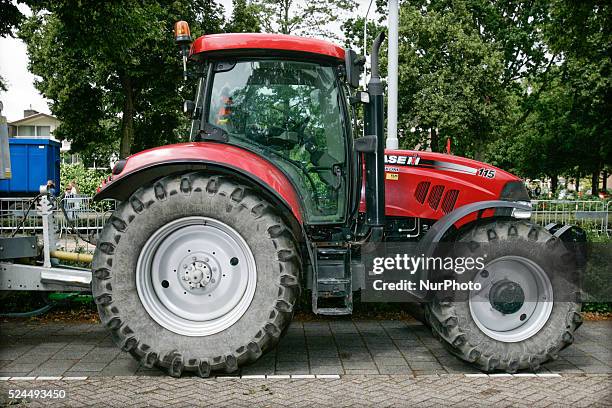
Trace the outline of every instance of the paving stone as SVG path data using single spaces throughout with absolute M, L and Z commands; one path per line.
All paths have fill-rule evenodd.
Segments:
M 305 352 L 297 354 L 295 353 L 287 353 L 279 352 L 277 359 L 280 362 L 308 362 L 308 356 Z
M 341 359 L 329 358 L 311 358 L 309 361 L 311 367 L 320 366 L 341 366 L 342 364 L 340 360 Z
M 378 371 L 382 374 L 412 374 L 412 369 L 406 365 L 404 366 L 382 366 L 378 365 Z
M 380 374 L 380 373 L 376 368 L 372 369 L 361 368 L 357 369 L 346 368 L 344 372 L 348 375 L 373 375 Z
M 15 373 L 24 373 L 22 372 L 28 373 L 36 368 L 41 364 L 37 363 L 16 363 L 14 362 L 4 367 L 0 371 L 0 375 Z
M 96 362 L 80 361 L 72 367 L 72 370 L 75 371 L 88 372 L 92 371 L 97 372 L 102 371 L 108 364 L 109 363 L 101 362 Z
M 449 354 L 424 326 L 415 322 L 330 320 L 313 322 L 294 322 L 278 346 L 254 364 L 241 368 L 241 374 L 349 374 L 355 378 L 372 375 L 435 376 L 450 373 L 479 373 L 474 368 Z M 66 370 L 64 374 L 108 377 L 119 376 L 126 378 L 134 374 L 147 376 L 164 373 L 158 369 L 145 370 L 127 353 L 122 352 L 114 345 L 105 328 L 98 325 L 70 325 L 50 323 L 40 326 L 15 322 L 0 327 L 0 376 L 25 376 L 32 372 L 41 376 L 55 376 Z M 612 333 L 612 323 L 586 322 L 577 333 L 575 344 L 561 352 L 561 359 L 544 365 L 540 372 L 559 372 L 565 375 L 581 374 L 585 375 L 612 374 L 612 350 L 606 341 Z M 431 406 L 435 406 L 436 399 L 430 399 Z
M 311 374 L 344 374 L 344 370 L 342 367 L 336 366 L 312 366 L 310 372 L 311 370 Z
M 408 366 L 408 363 L 404 359 L 400 357 L 401 358 L 374 358 L 374 362 L 375 362 L 377 366 Z

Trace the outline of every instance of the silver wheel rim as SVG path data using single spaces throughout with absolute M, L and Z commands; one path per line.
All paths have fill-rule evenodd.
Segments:
M 193 216 L 177 219 L 163 226 L 148 239 L 141 252 L 136 266 L 136 280 L 138 296 L 150 316 L 163 327 L 175 333 L 188 336 L 206 336 L 220 332 L 231 326 L 243 316 L 252 301 L 255 291 L 257 274 L 255 260 L 249 246 L 239 233 L 225 223 L 209 217 Z
M 552 311 L 553 303 L 553 289 L 550 280 L 542 268 L 534 262 L 526 258 L 518 256 L 507 256 L 498 258 L 487 264 L 483 270 L 478 273 L 474 279 L 474 283 L 481 283 L 481 290 L 470 290 L 469 305 L 472 318 L 481 331 L 493 339 L 505 342 L 518 342 L 529 338 L 536 334 L 547 322 Z M 509 313 L 503 313 L 495 308 L 493 298 L 496 287 L 507 282 L 514 288 L 519 287 L 524 299 L 522 303 L 517 302 L 515 308 Z

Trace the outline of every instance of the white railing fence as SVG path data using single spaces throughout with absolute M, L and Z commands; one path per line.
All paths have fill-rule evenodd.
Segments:
M 115 201 L 94 202 L 91 197 L 76 195 L 56 200 L 54 205 L 55 231 L 58 237 L 59 249 L 70 251 L 85 252 L 93 252 L 96 235 L 102 228 L 114 210 L 116 205 Z M 43 226 L 41 216 L 36 204 L 32 202 L 32 198 L 0 198 L 0 236 L 6 237 L 13 235 L 16 230 L 19 234 L 36 235 L 41 236 Z
M 594 200 L 531 200 L 533 208 L 531 220 L 543 226 L 553 222 L 564 224 L 576 225 L 590 232 L 608 235 L 612 234 L 612 201 Z
M 93 252 L 96 235 L 102 228 L 116 207 L 116 201 L 94 202 L 91 197 L 78 195 L 56 200 L 54 213 L 56 222 L 56 232 L 61 249 L 70 251 Z M 612 235 L 612 201 L 599 201 L 541 200 L 533 200 L 532 221 L 544 226 L 552 222 L 576 225 L 590 232 L 608 235 Z M 42 219 L 35 203 L 31 206 L 32 198 L 0 198 L 0 236 L 6 237 L 14 234 L 17 229 L 19 234 L 41 235 L 42 231 Z

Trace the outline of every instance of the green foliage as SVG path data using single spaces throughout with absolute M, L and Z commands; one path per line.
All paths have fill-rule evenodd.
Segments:
M 312 35 L 330 38 L 336 38 L 334 32 L 330 29 L 330 25 L 343 22 L 356 8 L 356 2 L 348 0 L 254 0 L 252 4 L 256 5 L 259 9 L 261 24 L 264 32 L 287 34 Z
M 430 144 L 433 151 L 440 151 L 447 137 L 453 138 L 454 153 L 476 155 L 483 143 L 492 139 L 506 114 L 508 93 L 500 80 L 504 74 L 504 60 L 502 50 L 494 43 L 484 38 L 472 21 L 472 16 L 465 1 L 454 2 L 452 10 L 416 1 L 403 3 L 400 16 L 399 49 L 399 127 L 404 130 L 400 134 L 402 147 L 413 147 L 418 144 L 427 147 L 430 130 L 434 130 Z
M 0 0 L 0 37 L 13 36 L 13 29 L 19 26 L 19 25 L 23 19 L 23 16 L 17 7 L 14 1 L 10 0 Z
M 51 111 L 62 121 L 54 136 L 71 140 L 73 150 L 92 156 L 105 154 L 98 152 L 118 142 L 122 158 L 134 151 L 182 140 L 176 129 L 183 127 L 185 120 L 180 111 L 182 99 L 193 93 L 192 89 L 182 84 L 179 53 L 172 36 L 173 22 L 183 19 L 191 22 L 194 35 L 221 31 L 222 9 L 215 2 L 207 0 L 192 2 L 167 0 L 117 3 L 113 2 L 94 2 L 85 7 L 75 7 L 72 1 L 31 1 L 33 15 L 20 27 L 19 36 L 27 43 L 31 72 L 41 78 L 36 85 L 43 95 L 51 101 Z
M 523 83 L 523 97 L 518 101 L 518 110 L 506 126 L 506 138 L 489 147 L 489 159 L 501 166 L 511 163 L 514 170 L 521 175 L 532 177 L 598 173 L 612 162 L 612 125 L 609 113 L 612 109 L 612 91 L 610 25 L 612 20 L 610 4 L 596 1 L 578 2 L 559 0 L 550 3 L 547 9 L 549 17 L 541 23 L 542 35 L 549 53 L 558 57 L 541 72 L 535 72 L 527 77 Z M 500 150 L 508 153 L 504 158 Z
M 588 302 L 583 305 L 582 310 L 584 312 L 591 312 L 605 314 L 612 313 L 612 303 L 608 302 Z
M 259 12 L 260 8 L 251 2 L 246 0 L 233 0 L 233 9 L 231 18 L 224 27 L 224 30 L 229 33 L 252 33 L 261 31 L 261 24 Z
M 77 188 L 80 195 L 93 196 L 103 179 L 108 176 L 108 172 L 86 168 L 82 163 L 77 164 L 61 164 L 60 169 L 60 183 L 61 183 L 59 192 L 63 193 L 70 182 L 76 181 Z

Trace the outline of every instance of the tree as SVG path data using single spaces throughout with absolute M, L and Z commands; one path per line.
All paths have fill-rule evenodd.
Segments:
M 13 36 L 13 30 L 20 24 L 24 17 L 15 4 L 10 0 L 0 0 L 0 37 Z M 7 88 L 3 78 L 0 75 L 0 91 L 7 91 Z
M 189 89 L 181 83 L 181 68 L 177 49 L 172 38 L 172 24 L 180 19 L 192 22 L 194 34 L 221 31 L 222 11 L 216 3 L 207 0 L 196 2 L 164 0 L 121 3 L 96 2 L 78 9 L 71 1 L 54 1 L 32 2 L 33 16 L 27 19 L 18 35 L 27 43 L 31 72 L 42 78 L 35 84 L 43 95 L 51 101 L 51 110 L 62 123 L 55 133 L 57 137 L 71 140 L 73 149 L 92 156 L 118 143 L 120 158 L 129 155 L 134 148 L 141 149 L 180 140 L 176 130 L 184 120 L 179 110 L 183 94 Z
M 501 166 L 512 165 L 519 174 L 530 177 L 550 176 L 554 181 L 558 175 L 576 176 L 580 174 L 593 174 L 593 194 L 597 194 L 599 173 L 612 163 L 612 126 L 609 113 L 612 109 L 611 74 L 612 65 L 610 59 L 612 48 L 610 41 L 610 6 L 606 3 L 592 2 L 575 2 L 559 0 L 551 3 L 548 9 L 549 18 L 543 26 L 542 37 L 546 42 L 548 54 L 560 56 L 543 71 L 529 76 L 523 84 L 524 96 L 513 119 L 509 121 L 507 136 L 490 147 L 489 155 L 494 163 Z M 494 151 L 500 149 L 509 153 L 504 156 Z
M 335 24 L 340 25 L 356 7 L 356 2 L 349 0 L 255 0 L 253 4 L 259 7 L 261 15 L 261 23 L 265 32 L 287 34 L 310 35 L 337 38 L 329 26 Z
M 558 0 L 551 3 L 551 23 L 546 29 L 547 41 L 553 51 L 562 55 L 564 59 L 561 65 L 562 79 L 567 90 L 565 95 L 570 101 L 565 127 L 573 131 L 578 161 L 577 167 L 579 171 L 592 174 L 592 194 L 598 194 L 599 175 L 601 171 L 612 164 L 612 120 L 610 116 L 612 109 L 612 6 L 609 2 L 592 0 L 577 2 L 566 0 Z
M 225 26 L 224 30 L 229 33 L 252 33 L 261 31 L 261 25 L 259 13 L 259 7 L 258 7 L 249 1 L 245 0 L 233 0 L 233 7 L 232 16 Z
M 458 153 L 477 155 L 487 141 L 491 140 L 506 114 L 507 94 L 501 80 L 504 70 L 503 52 L 493 43 L 485 41 L 473 25 L 466 2 L 457 1 L 453 9 L 436 10 L 428 8 L 427 4 L 403 3 L 400 16 L 399 39 L 399 92 L 398 119 L 401 144 L 405 147 L 413 147 L 418 144 L 431 147 L 432 151 L 440 151 L 447 137 L 453 138 L 454 151 Z

